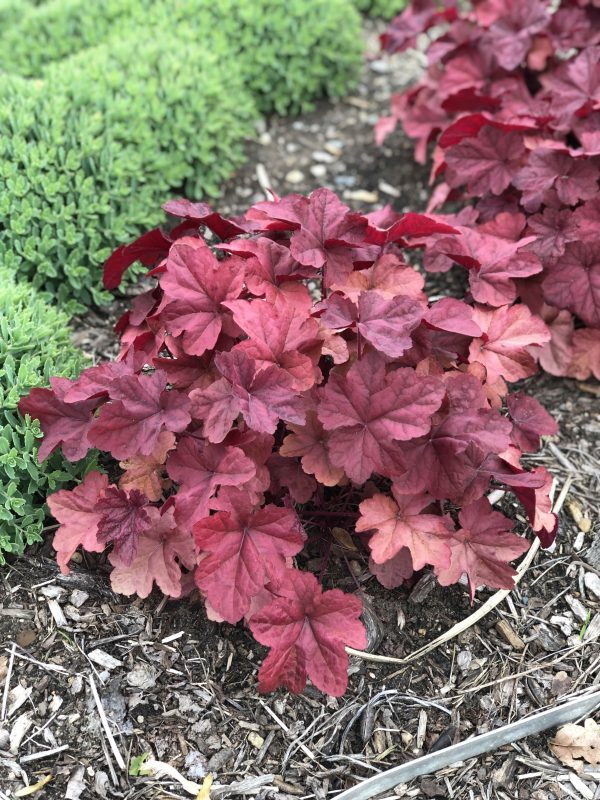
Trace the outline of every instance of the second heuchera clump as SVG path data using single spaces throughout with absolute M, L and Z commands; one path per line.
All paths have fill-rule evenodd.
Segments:
M 146 598 L 154 586 L 175 599 L 198 587 L 213 618 L 235 623 L 245 618 L 257 641 L 272 648 L 259 671 L 260 688 L 265 692 L 282 685 L 301 692 L 308 676 L 321 690 L 339 696 L 347 688 L 347 647 L 366 647 L 359 597 L 323 587 L 312 574 L 299 570 L 307 542 L 332 540 L 331 527 L 353 521 L 358 544 L 379 582 L 393 589 L 429 564 L 443 586 L 467 577 L 472 597 L 478 586 L 510 588 L 515 572 L 510 563 L 529 547 L 512 520 L 492 508 L 485 494 L 499 484 L 516 495 L 544 546 L 552 542 L 556 525 L 549 498 L 550 476 L 542 466 L 528 472 L 520 463 L 522 452 L 537 450 L 540 435 L 556 433 L 556 424 L 534 398 L 508 393 L 507 384 L 535 372 L 535 352 L 550 336 L 545 324 L 523 305 L 496 308 L 449 298 L 428 302 L 422 276 L 405 261 L 405 251 L 444 233 L 443 241 L 458 238 L 451 226 L 419 214 L 397 214 L 388 208 L 367 216 L 352 212 L 330 191 L 322 188 L 308 197 L 293 195 L 256 204 L 240 219 L 226 219 L 203 204 L 172 200 L 164 209 L 183 220 L 168 233 L 158 228 L 116 251 L 105 267 L 105 287 L 116 288 L 127 268 L 138 259 L 149 267 L 156 286 L 135 298 L 117 326 L 122 345 L 118 360 L 86 369 L 77 380 L 54 378 L 51 389 L 35 389 L 20 403 L 20 412 L 39 419 L 44 432 L 41 459 L 59 447 L 70 460 L 82 458 L 91 447 L 103 450 L 115 459 L 114 484 L 101 472 L 91 472 L 78 488 L 52 494 L 47 502 L 60 525 L 53 540 L 63 572 L 77 547 L 96 553 L 108 549 L 113 590 Z

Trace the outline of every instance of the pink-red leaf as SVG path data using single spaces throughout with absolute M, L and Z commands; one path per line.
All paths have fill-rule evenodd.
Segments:
M 356 524 L 356 532 L 375 531 L 369 542 L 372 559 L 378 564 L 382 564 L 396 556 L 404 547 L 410 551 L 414 570 L 421 570 L 427 563 L 444 568 L 450 564 L 449 527 L 448 523 L 442 516 L 422 512 L 433 500 L 426 495 L 403 495 L 395 493 L 392 485 L 393 498 L 379 493 L 359 504 L 360 516 Z
M 122 563 L 126 566 L 130 566 L 136 553 L 139 538 L 151 525 L 148 498 L 136 489 L 127 492 L 111 485 L 101 496 L 96 507 L 100 513 L 97 531 L 98 540 L 105 544 L 112 543 L 114 550 Z
M 536 452 L 540 446 L 540 435 L 555 435 L 559 430 L 556 422 L 539 402 L 534 398 L 519 392 L 508 395 L 507 401 L 508 409 L 513 426 L 512 437 L 514 443 L 522 450 L 526 452 Z
M 195 579 L 198 586 L 207 597 L 211 605 L 225 620 L 234 623 L 243 618 L 250 608 L 252 599 L 269 582 L 277 584 L 285 570 L 286 559 L 297 554 L 302 548 L 306 537 L 297 516 L 292 510 L 269 504 L 257 509 L 242 492 L 238 492 L 234 507 L 228 512 L 218 512 L 212 516 L 201 519 L 193 526 L 194 538 L 201 555 L 205 553 L 196 570 Z
M 123 559 L 122 554 L 115 550 L 110 553 L 109 560 L 113 567 L 111 575 L 111 583 L 113 591 L 130 596 L 134 594 L 144 599 L 151 593 L 154 583 L 166 595 L 177 599 L 182 593 L 182 566 L 191 571 L 196 562 L 194 543 L 190 533 L 178 528 L 174 518 L 174 510 L 172 506 L 161 513 L 156 507 L 148 507 L 147 512 L 151 521 L 140 537 L 133 560 L 129 563 Z
M 38 451 L 38 460 L 41 462 L 60 446 L 65 457 L 72 462 L 84 458 L 90 447 L 88 436 L 93 417 L 93 412 L 101 401 L 96 398 L 78 402 L 65 402 L 65 396 L 73 384 L 68 378 L 50 378 L 51 389 L 41 388 L 32 388 L 28 395 L 20 400 L 18 407 L 22 416 L 28 415 L 33 419 L 38 419 L 44 436 Z
M 264 692 L 269 692 L 280 686 L 285 686 L 293 692 L 302 692 L 308 676 L 316 687 L 333 696 L 340 696 L 346 691 L 348 659 L 345 647 L 365 648 L 367 643 L 365 630 L 359 619 L 363 605 L 357 597 L 345 594 L 338 589 L 323 591 L 313 575 L 289 569 L 285 586 L 285 593 L 253 616 L 248 623 L 256 640 L 272 649 L 259 670 L 259 689 Z
M 500 512 L 493 511 L 487 498 L 482 498 L 474 503 L 463 508 L 459 513 L 460 528 L 454 533 L 450 542 L 451 552 L 450 566 L 436 569 L 436 574 L 441 585 L 446 586 L 457 582 L 463 574 L 468 578 L 471 599 L 473 601 L 477 587 L 484 585 L 490 588 L 505 589 L 512 588 L 516 571 L 511 567 L 509 562 L 523 554 L 529 546 L 527 541 L 511 532 L 515 524 Z
M 136 375 L 123 377 L 118 380 L 118 392 L 121 399 L 103 405 L 99 415 L 91 425 L 88 436 L 90 443 L 110 452 L 117 459 L 123 460 L 139 455 L 150 456 L 157 445 L 161 432 L 166 429 L 175 432 L 182 432 L 188 426 L 191 420 L 189 412 L 190 402 L 187 396 L 179 392 L 166 390 L 166 377 L 162 372 L 157 371 L 150 375 Z
M 354 482 L 362 483 L 374 472 L 385 472 L 389 461 L 386 449 L 393 440 L 407 440 L 428 432 L 431 426 L 431 417 L 440 405 L 445 393 L 443 385 L 438 378 L 419 378 L 411 368 L 399 369 L 387 374 L 385 364 L 377 354 L 370 353 L 352 366 L 346 375 L 331 371 L 327 385 L 321 391 L 317 415 L 326 431 L 331 431 L 328 442 L 330 458 L 333 464 L 342 468 Z
M 48 496 L 47 501 L 51 513 L 60 524 L 53 538 L 53 546 L 57 553 L 57 561 L 63 574 L 69 574 L 68 563 L 79 545 L 89 552 L 102 552 L 106 546 L 98 538 L 98 525 L 101 514 L 97 507 L 98 500 L 108 487 L 108 476 L 96 471 L 87 474 L 80 485 L 71 490 L 61 490 Z

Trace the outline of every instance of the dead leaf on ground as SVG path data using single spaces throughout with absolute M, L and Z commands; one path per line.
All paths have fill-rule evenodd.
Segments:
M 591 718 L 585 721 L 584 725 L 566 724 L 559 729 L 550 744 L 551 751 L 564 765 L 572 768 L 577 772 L 581 772 L 585 763 L 596 767 L 600 762 L 600 726 Z
M 8 670 L 8 658 L 4 656 L 0 656 L 0 681 L 4 680 L 7 674 Z

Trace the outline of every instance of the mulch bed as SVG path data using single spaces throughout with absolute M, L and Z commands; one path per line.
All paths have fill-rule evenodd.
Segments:
M 558 488 L 572 480 L 561 516 L 556 546 L 540 554 L 509 598 L 472 628 L 422 658 L 403 665 L 351 658 L 349 691 L 342 699 L 326 698 L 310 686 L 302 696 L 257 694 L 256 670 L 265 652 L 242 626 L 218 625 L 207 620 L 200 602 L 167 602 L 159 596 L 132 602 L 111 594 L 103 560 L 77 563 L 68 577 L 58 574 L 49 542 L 32 554 L 14 561 L 0 573 L 0 718 L 7 671 L 11 671 L 5 718 L 0 724 L 0 799 L 51 774 L 53 778 L 37 795 L 46 798 L 159 798 L 190 797 L 176 780 L 128 776 L 104 731 L 91 684 L 96 688 L 118 752 L 125 763 L 147 751 L 199 784 L 208 772 L 215 774 L 213 797 L 301 798 L 323 800 L 380 771 L 427 752 L 441 735 L 450 743 L 489 730 L 566 698 L 598 683 L 600 672 L 600 540 L 595 540 L 600 492 L 600 387 L 540 376 L 525 381 L 524 389 L 541 400 L 560 423 L 561 433 L 530 461 L 545 464 L 556 476 Z M 411 144 L 396 134 L 381 151 L 373 145 L 372 125 L 386 109 L 390 94 L 412 78 L 419 67 L 417 57 L 370 61 L 354 96 L 296 119 L 272 119 L 248 146 L 248 165 L 227 185 L 220 209 L 237 214 L 263 194 L 265 184 L 281 194 L 329 185 L 353 208 L 371 210 L 391 201 L 396 209 L 422 210 L 427 196 L 427 172 L 413 165 Z M 550 755 L 550 732 L 454 766 L 395 790 L 394 797 L 506 798 L 600 798 L 600 772 L 575 775 Z M 352 590 L 358 580 L 366 603 L 371 652 L 402 659 L 473 612 L 463 587 L 440 588 L 426 572 L 415 584 L 389 593 L 369 577 L 361 554 L 339 548 L 332 555 L 336 586 Z M 104 315 L 92 313 L 78 323 L 77 342 L 97 359 L 115 352 L 110 326 L 119 310 L 118 302 Z M 475 609 L 490 596 L 482 590 L 475 599 Z M 518 508 L 503 507 L 525 525 Z M 453 283 L 429 286 L 452 293 Z M 367 32 L 373 48 L 374 28 Z

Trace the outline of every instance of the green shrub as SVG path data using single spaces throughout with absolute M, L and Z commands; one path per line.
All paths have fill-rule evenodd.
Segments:
M 0 270 L 0 564 L 4 563 L 3 553 L 22 553 L 26 545 L 40 540 L 46 516 L 45 495 L 81 477 L 87 470 L 96 466 L 94 457 L 73 464 L 66 461 L 57 452 L 41 465 L 37 460 L 37 441 L 42 435 L 37 421 L 23 421 L 16 410 L 19 398 L 34 387 L 47 385 L 50 376 L 75 376 L 84 365 L 84 358 L 72 344 L 66 316 L 45 303 L 28 284 L 15 284 L 5 270 Z
M 41 64 L 43 51 L 58 57 L 65 41 L 73 50 L 78 41 L 57 24 L 61 8 L 82 33 L 79 46 L 110 33 L 103 29 L 104 14 L 121 9 L 128 24 L 108 26 L 113 35 L 106 42 L 45 66 L 41 78 L 26 82 L 12 74 L 0 79 L 0 180 L 4 190 L 0 195 L 0 262 L 52 295 L 71 313 L 108 297 L 101 290 L 101 265 L 116 246 L 161 220 L 159 204 L 176 193 L 198 198 L 214 195 L 243 159 L 243 141 L 253 133 L 258 111 L 296 111 L 321 94 L 343 95 L 359 67 L 362 47 L 358 14 L 346 0 L 204 0 L 109 0 L 105 4 L 78 0 L 52 0 L 24 15 L 22 21 L 6 32 L 0 51 L 8 68 L 11 55 L 24 61 L 31 52 L 31 65 Z M 135 23 L 140 8 L 145 21 L 123 38 L 118 31 Z M 24 27 L 28 20 L 47 20 L 47 25 Z
M 228 60 L 231 71 L 240 72 L 262 111 L 282 113 L 304 109 L 313 100 L 323 95 L 339 96 L 347 90 L 350 81 L 356 76 L 361 56 L 360 21 L 350 0 L 237 0 L 108 0 L 96 4 L 87 0 L 51 0 L 40 7 L 28 9 L 19 20 L 0 35 L 0 68 L 25 76 L 42 76 L 46 66 L 89 47 L 117 39 L 132 29 L 139 29 L 140 38 L 153 39 L 171 31 Z
M 388 20 L 392 18 L 398 14 L 406 7 L 408 0 L 353 0 L 355 7 L 361 12 L 373 17 L 379 17 Z
M 213 55 L 173 37 L 142 43 L 135 37 L 86 51 L 51 67 L 42 81 L 4 80 L 0 86 L 0 179 L 4 190 L 0 195 L 0 263 L 39 287 L 54 294 L 70 313 L 81 309 L 81 304 L 102 303 L 107 297 L 101 291 L 101 266 L 115 246 L 161 220 L 160 203 L 178 191 L 192 197 L 212 195 L 243 159 L 243 141 L 253 130 L 254 106 L 231 66 L 217 61 Z

